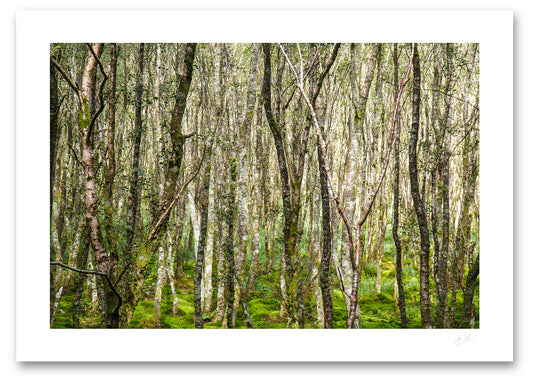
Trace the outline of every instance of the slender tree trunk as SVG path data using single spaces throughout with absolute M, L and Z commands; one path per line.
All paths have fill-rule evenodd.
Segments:
M 226 276 L 227 299 L 226 302 L 226 313 L 228 321 L 228 328 L 234 328 L 234 323 L 232 319 L 233 315 L 235 296 L 235 265 L 234 242 L 234 238 L 233 234 L 234 228 L 234 210 L 236 191 L 236 162 L 233 157 L 229 162 L 229 185 L 228 190 L 225 195 L 226 207 L 224 215 L 226 223 L 227 233 L 224 242 L 224 260 L 228 268 Z
M 139 211 L 139 161 L 141 137 L 143 133 L 142 124 L 142 106 L 143 84 L 143 76 L 144 44 L 140 43 L 138 53 L 138 66 L 136 82 L 135 120 L 133 160 L 130 178 L 130 189 L 127 210 L 125 246 L 129 248 L 123 250 L 123 261 L 124 267 L 128 267 L 123 278 L 123 291 L 124 303 L 121 317 L 120 319 L 122 327 L 126 327 L 132 317 L 135 307 L 133 303 L 134 299 L 133 273 L 132 272 L 133 266 L 129 267 L 134 261 L 133 256 L 134 252 L 133 248 L 136 223 Z
M 420 253 L 420 267 L 419 271 L 420 277 L 420 305 L 422 322 L 423 328 L 431 328 L 431 322 L 429 288 L 429 234 L 425 211 L 424 204 L 421 200 L 418 179 L 417 152 L 417 145 L 419 128 L 420 108 L 420 66 L 417 46 L 415 43 L 413 61 L 413 107 L 412 124 L 409 147 L 409 170 L 411 189 L 411 193 L 419 227 L 421 248 Z
M 56 68 L 50 61 L 50 156 L 49 154 L 50 162 L 49 212 L 50 219 L 53 215 L 53 195 L 55 179 L 55 173 L 56 147 L 58 140 L 58 133 L 59 97 L 59 91 Z M 50 271 L 50 319 L 52 322 L 52 312 L 56 294 L 54 286 L 54 272 L 55 268 L 51 266 Z M 50 44 L 50 53 L 51 57 L 54 57 L 56 51 L 55 44 Z M 53 245 L 51 245 L 50 253 L 50 257 L 53 262 L 56 259 Z M 53 221 L 51 221 L 51 229 L 52 227 Z
M 398 300 L 401 318 L 402 328 L 407 328 L 407 319 L 405 305 L 404 287 L 402 277 L 402 245 L 398 234 L 399 216 L 399 193 L 400 171 L 400 162 L 399 151 L 400 143 L 401 125 L 399 119 L 396 134 L 396 141 L 394 149 L 394 163 L 393 202 L 393 225 L 392 229 L 394 242 L 396 249 L 396 285 L 398 289 Z M 394 44 L 394 78 L 395 92 L 398 93 L 398 53 L 397 44 Z
M 104 197 L 105 227 L 106 238 L 108 241 L 108 250 L 110 255 L 111 273 L 115 279 L 118 277 L 118 265 L 117 242 L 117 238 L 113 224 L 113 214 L 114 210 L 113 199 L 114 181 L 116 172 L 115 153 L 115 123 L 116 101 L 115 95 L 116 87 L 117 55 L 116 43 L 110 43 L 110 77 L 109 75 L 110 88 L 108 102 L 108 114 L 107 147 L 107 160 L 106 183 Z
M 295 271 L 295 255 L 291 253 L 291 248 L 289 244 L 291 236 L 292 212 L 291 196 L 289 178 L 289 173 L 286 160 L 282 134 L 272 111 L 271 98 L 271 75 L 270 44 L 265 43 L 262 45 L 264 54 L 264 72 L 262 89 L 263 101 L 266 117 L 273 137 L 277 155 L 281 186 L 283 207 L 283 240 L 284 248 L 283 255 L 284 271 L 282 276 L 285 286 L 291 286 Z M 287 294 L 285 304 L 290 320 L 294 317 L 294 303 L 291 298 L 291 294 Z
M 203 328 L 202 292 L 202 275 L 204 268 L 204 257 L 206 246 L 208 221 L 209 217 L 209 197 L 211 173 L 211 157 L 213 142 L 211 136 L 207 141 L 206 157 L 205 155 L 206 161 L 203 180 L 200 195 L 200 203 L 201 217 L 199 241 L 198 251 L 196 257 L 196 261 L 194 281 L 194 295 L 195 317 L 195 327 L 199 329 Z
M 330 329 L 333 328 L 333 304 L 331 294 L 331 289 L 329 279 L 329 271 L 331 256 L 331 232 L 330 217 L 329 194 L 328 184 L 326 170 L 324 160 L 325 156 L 323 156 L 320 146 L 318 149 L 318 156 L 320 176 L 322 211 L 322 254 L 320 266 L 320 285 L 322 294 L 324 314 L 324 328 Z
M 460 328 L 469 328 L 472 317 L 473 310 L 474 304 L 474 297 L 476 285 L 476 281 L 479 274 L 479 255 L 475 262 L 467 275 L 466 284 L 463 302 L 463 307 L 460 324 Z
M 450 129 L 449 128 L 449 116 L 451 108 L 451 102 L 450 91 L 452 76 L 452 49 L 451 44 L 446 44 L 447 78 L 445 93 L 445 110 L 441 122 L 442 126 L 441 135 L 442 144 L 441 151 L 441 161 L 440 176 L 442 181 L 439 185 L 442 202 L 442 239 L 438 267 L 437 292 L 437 308 L 435 326 L 441 329 L 444 325 L 445 311 L 447 306 L 448 284 L 448 253 L 450 233 L 449 227 L 450 225 L 450 200 L 449 196 L 450 184 L 450 158 L 448 145 L 451 141 L 449 138 Z
M 203 304 L 203 311 L 207 313 L 211 312 L 212 290 L 213 292 L 212 281 L 212 273 L 214 261 L 214 244 L 216 221 L 217 216 L 216 215 L 215 205 L 213 176 L 211 176 L 208 201 L 208 210 L 209 214 L 207 226 L 207 235 L 205 253 L 205 261 L 204 276 L 202 280 Z M 210 158 L 206 162 L 211 163 Z
M 162 241 L 158 248 L 157 276 L 156 288 L 154 296 L 154 303 L 152 319 L 155 327 L 157 328 L 161 327 L 161 312 L 162 290 L 165 276 L 166 272 L 165 261 L 165 248 Z
M 87 274 L 81 273 L 76 273 L 75 282 L 75 296 L 74 301 L 72 307 L 72 322 L 73 328 L 80 328 L 81 302 L 83 291 L 84 285 L 87 278 Z M 76 268 L 81 269 L 86 269 L 90 247 L 90 242 L 88 229 L 84 226 L 80 226 L 80 231 L 83 231 L 85 239 L 84 240 L 84 246 L 78 256 L 76 263 Z

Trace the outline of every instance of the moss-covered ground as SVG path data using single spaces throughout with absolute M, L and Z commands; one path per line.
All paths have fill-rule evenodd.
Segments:
M 392 247 L 384 255 L 381 268 L 381 292 L 377 294 L 376 287 L 377 265 L 369 263 L 363 266 L 359 293 L 362 318 L 361 322 L 362 328 L 401 328 L 399 309 L 394 299 L 395 269 Z M 258 275 L 255 288 L 246 301 L 254 328 L 287 328 L 287 321 L 280 318 L 281 299 L 279 289 L 279 273 L 273 272 Z M 193 276 L 194 272 L 194 261 L 190 260 L 183 265 L 183 275 L 177 279 L 176 284 L 178 299 L 178 311 L 176 315 L 172 315 L 172 296 L 169 285 L 164 287 L 161 309 L 161 328 L 194 328 Z M 414 266 L 412 260 L 408 259 L 403 266 L 403 278 L 405 294 L 406 310 L 409 328 L 421 328 L 419 301 L 419 286 L 418 271 Z M 153 292 L 155 285 L 155 274 L 146 281 L 147 298 L 139 303 L 130 324 L 130 328 L 154 328 L 153 313 Z M 62 297 L 53 328 L 72 328 L 71 309 L 74 299 L 74 290 L 70 287 Z M 332 293 L 334 308 L 334 328 L 345 328 L 347 316 L 343 297 L 340 289 L 336 288 L 337 279 L 332 275 L 333 288 Z M 83 295 L 82 312 L 80 320 L 81 328 L 101 328 L 100 314 L 91 305 L 89 296 Z M 306 328 L 319 328 L 313 291 L 306 293 L 304 301 Z M 211 321 L 216 307 L 216 287 L 214 291 L 212 313 L 204 315 L 205 328 L 220 328 L 223 323 Z M 247 328 L 242 306 L 238 309 L 236 328 Z M 462 292 L 458 291 L 457 298 L 456 323 L 459 323 L 462 307 Z M 476 292 L 476 326 L 479 326 L 479 294 Z M 432 299 L 432 309 L 435 310 L 435 301 Z

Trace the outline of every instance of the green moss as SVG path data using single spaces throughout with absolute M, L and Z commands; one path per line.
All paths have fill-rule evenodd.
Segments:
M 91 118 L 90 113 L 90 109 L 89 104 L 86 98 L 82 98 L 82 103 L 80 103 L 79 118 L 79 124 L 80 128 L 82 131 L 88 128 L 90 124 L 90 120 Z

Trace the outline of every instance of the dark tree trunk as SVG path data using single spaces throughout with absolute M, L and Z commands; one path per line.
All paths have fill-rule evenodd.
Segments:
M 58 134 L 59 125 L 58 127 L 59 104 L 59 89 L 56 69 L 50 61 L 50 136 L 50 203 L 49 201 L 50 209 L 50 216 L 52 212 L 53 192 L 55 173 L 56 146 L 58 141 L 59 133 Z M 50 47 L 51 51 L 50 52 L 51 56 L 59 61 L 60 57 L 60 52 L 55 52 L 55 45 L 53 42 Z
M 402 249 L 401 242 L 398 235 L 399 209 L 399 194 L 400 162 L 399 153 L 400 135 L 401 131 L 400 122 L 398 121 L 394 151 L 394 163 L 393 201 L 393 237 L 396 249 L 396 280 L 398 288 L 398 297 L 402 328 L 407 328 L 407 319 L 405 305 L 404 289 L 402 275 Z M 397 95 L 399 89 L 398 72 L 398 57 L 397 44 L 394 44 L 394 82 L 396 94 Z
M 224 241 L 224 253 L 225 263 L 227 264 L 226 285 L 226 290 L 227 298 L 226 302 L 227 306 L 226 311 L 228 328 L 234 328 L 234 323 L 232 319 L 233 315 L 235 296 L 235 266 L 234 243 L 234 235 L 233 237 L 234 226 L 236 185 L 237 171 L 235 158 L 233 157 L 229 162 L 229 177 L 230 179 L 226 194 L 226 204 L 224 216 L 224 220 L 226 221 L 227 235 Z
M 329 271 L 331 256 L 331 234 L 330 211 L 328 184 L 324 158 L 325 158 L 320 147 L 318 147 L 318 156 L 320 177 L 322 212 L 322 254 L 320 266 L 320 286 L 322 294 L 324 313 L 324 328 L 333 328 L 333 304 L 331 294 L 331 290 L 329 278 Z
M 447 306 L 448 284 L 448 254 L 450 233 L 449 232 L 450 221 L 449 194 L 450 176 L 449 178 L 450 168 L 449 141 L 447 136 L 449 132 L 449 115 L 451 107 L 451 98 L 449 94 L 451 85 L 452 75 L 452 44 L 446 44 L 447 74 L 447 79 L 445 91 L 445 108 L 444 115 L 441 121 L 442 126 L 441 135 L 441 160 L 440 177 L 443 181 L 439 184 L 442 201 L 442 237 L 441 248 L 438 263 L 437 298 L 436 327 L 441 329 L 444 325 L 445 310 Z
M 56 143 L 57 145 L 58 131 L 59 94 L 57 75 L 54 65 L 50 61 L 50 156 L 49 154 L 50 162 L 49 215 L 52 219 L 53 195 L 55 175 Z M 54 275 L 54 269 L 56 268 L 50 267 L 50 317 L 52 317 L 52 310 L 55 300 Z M 51 43 L 50 50 L 51 57 L 54 57 L 55 44 Z M 50 257 L 54 262 L 55 254 L 53 250 L 53 246 L 51 244 Z
M 460 328 L 470 328 L 470 321 L 473 317 L 474 299 L 476 285 L 476 281 L 479 274 L 479 254 L 475 262 L 467 275 L 466 284 L 463 302 L 463 307 L 460 324 Z
M 262 45 L 264 54 L 264 72 L 262 89 L 263 101 L 266 116 L 274 141 L 277 154 L 278 163 L 282 192 L 283 209 L 284 219 L 283 233 L 284 245 L 283 261 L 286 265 L 285 280 L 287 286 L 291 286 L 294 275 L 294 255 L 291 253 L 289 244 L 291 235 L 292 209 L 290 188 L 289 181 L 289 173 L 286 160 L 282 134 L 272 111 L 271 98 L 271 59 L 270 44 L 266 43 Z M 286 301 L 289 318 L 294 316 L 293 303 L 290 298 Z
M 413 107 L 412 124 L 409 147 L 409 173 L 410 177 L 411 193 L 419 227 L 421 248 L 420 253 L 420 304 L 422 324 L 424 328 L 431 328 L 430 302 L 429 297 L 429 234 L 424 205 L 421 199 L 420 194 L 418 177 L 417 154 L 417 147 L 419 127 L 420 111 L 420 85 L 421 81 L 420 72 L 420 66 L 417 46 L 415 43 L 413 61 Z
M 115 123 L 116 101 L 115 97 L 116 87 L 117 53 L 116 44 L 112 43 L 110 46 L 110 88 L 108 100 L 108 112 L 109 116 L 108 120 L 107 141 L 107 159 L 106 184 L 104 195 L 105 229 L 110 256 L 111 270 L 111 274 L 116 280 L 118 273 L 117 238 L 113 224 L 113 190 L 116 166 L 115 165 L 115 150 L 114 146 L 115 140 Z

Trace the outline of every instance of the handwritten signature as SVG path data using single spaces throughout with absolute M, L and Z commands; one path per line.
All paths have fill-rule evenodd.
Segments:
M 464 333 L 466 334 L 456 336 L 455 345 L 458 346 L 471 341 L 474 339 L 474 334 L 472 333 Z

